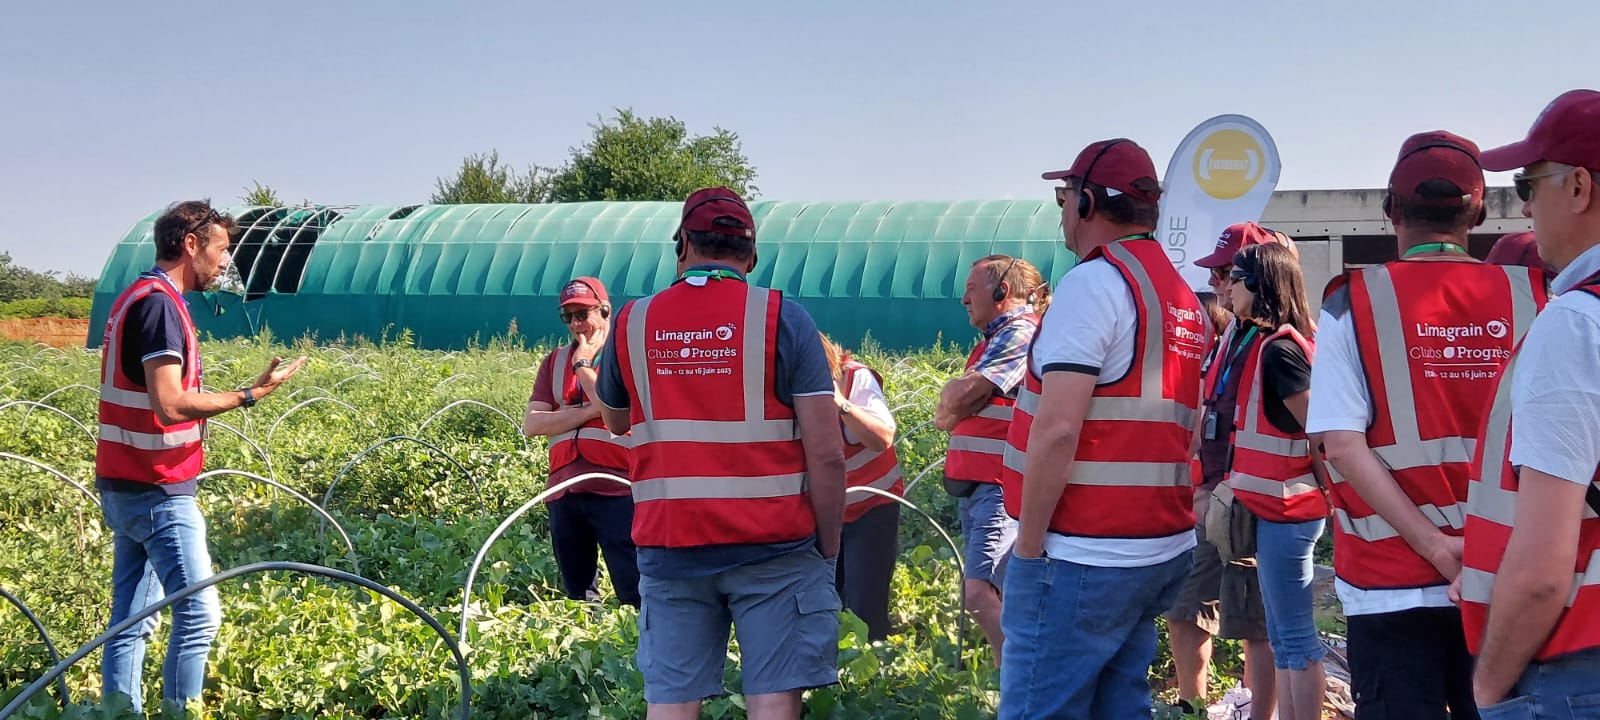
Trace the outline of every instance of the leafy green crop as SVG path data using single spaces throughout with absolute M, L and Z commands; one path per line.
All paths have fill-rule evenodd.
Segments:
M 212 389 L 247 385 L 273 355 L 307 354 L 312 358 L 299 376 L 254 409 L 219 416 L 208 437 L 206 470 L 229 468 L 269 476 L 319 502 L 343 470 L 326 508 L 350 533 L 363 575 L 417 602 L 455 632 L 468 564 L 503 517 L 543 489 L 547 467 L 544 440 L 522 438 L 518 428 L 540 354 L 497 343 L 458 352 L 420 351 L 401 338 L 399 343 L 283 346 L 268 339 L 205 343 L 205 384 Z M 404 609 L 368 591 L 317 578 L 281 573 L 243 577 L 220 585 L 225 621 L 211 655 L 203 713 L 226 718 L 452 718 L 461 693 L 451 657 L 436 633 Z M 635 665 L 636 613 L 608 596 L 601 605 L 569 601 L 561 594 L 543 513 L 536 508 L 495 542 L 475 582 L 470 630 L 460 643 L 469 654 L 474 718 L 632 718 L 644 715 L 642 679 Z M 893 579 L 895 635 L 868 643 L 864 625 L 847 613 L 840 629 L 841 685 L 807 694 L 807 716 L 835 718 L 978 718 L 994 714 L 999 679 L 977 627 L 960 621 L 957 570 L 949 547 L 923 519 L 909 512 L 902 515 L 901 560 Z M 110 535 L 89 500 L 59 480 L 22 463 L 0 460 L 0 584 L 34 608 L 64 655 L 103 632 L 109 615 Z M 0 343 L 0 402 L 43 399 L 66 414 L 19 405 L 0 408 L 0 450 L 44 463 L 92 488 L 94 444 L 67 416 L 94 427 L 98 354 Z M 268 560 L 299 561 L 353 571 L 337 533 L 321 531 L 319 515 L 293 499 L 242 477 L 208 479 L 199 497 L 210 527 L 210 548 L 219 569 Z M 892 358 L 869 346 L 857 355 L 882 372 L 903 438 L 897 448 L 909 479 L 942 458 L 947 437 L 930 424 L 940 384 L 960 371 L 962 352 L 950 346 Z M 0 605 L 0 705 L 51 665 L 43 645 L 20 613 Z M 125 697 L 99 705 L 98 650 L 65 675 L 76 704 L 62 711 L 52 692 L 38 694 L 20 716 L 31 718 L 127 718 Z M 942 492 L 936 467 L 908 495 L 956 537 L 955 502 Z M 743 717 L 734 644 L 725 683 L 731 695 L 708 702 L 703 717 Z M 146 708 L 157 709 L 166 625 L 151 642 L 145 668 Z M 417 436 L 449 457 L 409 440 L 385 444 L 347 468 L 352 458 L 387 437 Z M 1237 650 L 1223 648 L 1217 658 L 1237 677 Z M 470 402 L 435 412 L 463 398 L 485 404 L 512 419 Z M 167 707 L 167 718 L 203 712 Z

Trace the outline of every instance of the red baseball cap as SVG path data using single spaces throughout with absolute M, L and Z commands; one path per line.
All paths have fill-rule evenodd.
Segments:
M 755 239 L 755 225 L 751 212 L 742 198 L 734 191 L 726 187 L 713 187 L 696 190 L 685 200 L 681 219 L 681 227 L 692 232 L 712 232 Z
M 1524 140 L 1486 151 L 1482 155 L 1483 166 L 1490 171 L 1506 171 L 1518 169 L 1543 161 L 1600 170 L 1600 91 L 1579 89 L 1566 92 L 1554 99 L 1537 117 Z
M 1046 180 L 1058 180 L 1071 177 L 1139 198 L 1153 203 L 1158 202 L 1161 192 L 1154 164 L 1147 151 L 1130 139 L 1116 138 L 1092 143 L 1080 152 L 1069 169 L 1043 173 L 1042 178 Z M 1149 180 L 1144 190 L 1137 187 L 1139 180 Z
M 1289 244 L 1286 236 L 1279 232 L 1267 229 L 1255 222 L 1244 222 L 1231 225 L 1220 234 L 1213 253 L 1194 262 L 1197 266 L 1207 268 L 1217 268 L 1231 264 L 1236 253 L 1247 246 L 1263 244 Z
M 1484 259 L 1487 264 L 1520 266 L 1543 269 L 1554 272 L 1552 268 L 1539 256 L 1534 233 L 1530 231 L 1502 235 L 1494 244 Z
M 1458 135 L 1441 130 L 1418 133 L 1409 137 L 1402 145 L 1388 181 L 1388 192 L 1402 201 L 1412 204 L 1427 204 L 1466 205 L 1483 199 L 1485 185 L 1479 154 L 1479 147 L 1471 141 Z M 1454 186 L 1455 190 L 1445 194 L 1435 192 L 1423 193 L 1420 187 L 1431 181 L 1446 181 Z
M 589 307 L 609 305 L 609 297 L 605 287 L 597 278 L 586 276 L 573 279 L 566 284 L 561 291 L 559 305 L 563 307 L 570 305 Z

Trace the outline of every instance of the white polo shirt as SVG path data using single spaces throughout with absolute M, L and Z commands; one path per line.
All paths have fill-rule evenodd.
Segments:
M 1524 338 L 1511 379 L 1512 424 L 1510 462 L 1517 466 L 1525 466 L 1580 485 L 1590 485 L 1600 464 L 1600 300 L 1586 292 L 1572 291 L 1579 283 L 1600 271 L 1600 245 L 1585 251 L 1555 277 L 1550 288 L 1557 295 L 1536 318 Z
M 1121 379 L 1129 370 L 1134 359 L 1137 309 L 1132 292 L 1116 267 L 1103 258 L 1097 258 L 1071 268 L 1056 285 L 1052 310 L 1046 313 L 1034 341 L 1030 370 L 1040 376 L 1052 371 L 1094 372 L 1100 385 Z M 1130 539 L 1077 537 L 1048 532 L 1044 542 L 1044 553 L 1053 559 L 1100 567 L 1145 567 L 1165 562 L 1196 546 L 1194 531 L 1187 530 L 1169 537 Z

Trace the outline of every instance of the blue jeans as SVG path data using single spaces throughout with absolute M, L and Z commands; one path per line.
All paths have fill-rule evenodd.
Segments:
M 165 496 L 161 491 L 131 492 L 101 490 L 103 509 L 107 524 L 114 532 L 113 587 L 110 625 L 115 625 L 163 597 L 163 588 L 182 588 L 212 575 L 211 561 L 206 544 L 206 524 L 192 496 Z M 221 610 L 216 589 L 211 586 L 172 605 L 171 633 L 163 668 L 163 699 L 184 703 L 201 696 L 207 658 L 221 621 Z M 129 695 L 136 713 L 142 711 L 141 675 L 147 639 L 157 625 L 153 618 L 116 636 L 104 646 L 102 665 L 103 697 L 119 692 Z
M 1325 519 L 1293 523 L 1280 523 L 1257 519 L 1257 564 L 1269 639 L 1273 650 L 1276 669 L 1283 670 L 1302 670 L 1325 657 L 1327 650 L 1321 641 L 1314 621 L 1312 589 L 1313 573 L 1313 549 L 1324 528 Z
M 1004 635 L 999 719 L 1084 718 L 1112 720 L 1151 716 L 1151 695 L 1147 674 L 1157 652 L 1158 640 L 1154 619 L 1173 604 L 1193 564 L 1192 549 L 1164 563 L 1145 567 L 1123 568 L 1089 566 L 1055 559 L 1011 557 L 1007 564 L 1001 624 Z
M 1600 651 L 1588 650 L 1553 660 L 1529 663 L 1505 701 L 1479 709 L 1480 720 L 1582 720 L 1600 718 Z

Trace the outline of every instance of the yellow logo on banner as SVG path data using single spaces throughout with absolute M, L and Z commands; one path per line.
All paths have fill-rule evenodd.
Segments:
M 1199 144 L 1193 168 L 1196 183 L 1205 193 L 1218 200 L 1232 200 L 1243 196 L 1256 186 L 1264 173 L 1265 156 L 1258 142 L 1247 133 L 1234 129 L 1223 129 L 1212 133 Z

